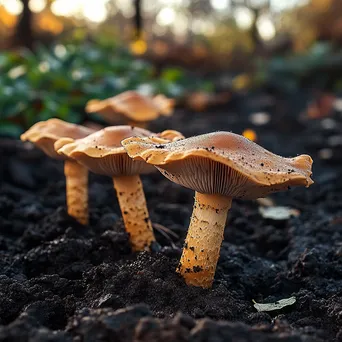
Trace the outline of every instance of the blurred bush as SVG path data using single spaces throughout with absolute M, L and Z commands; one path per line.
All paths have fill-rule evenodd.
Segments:
M 67 121 L 79 123 L 85 120 L 84 106 L 88 100 L 95 98 L 104 99 L 130 89 L 135 89 L 147 95 L 162 93 L 168 96 L 179 98 L 189 91 L 204 90 L 210 90 L 212 87 L 210 83 L 204 83 L 192 75 L 187 74 L 181 68 L 165 68 L 158 76 L 154 67 L 147 62 L 135 58 L 126 49 L 103 42 L 87 43 L 79 43 L 57 44 L 51 48 L 47 48 L 41 45 L 37 47 L 34 54 L 28 50 L 22 50 L 15 52 L 3 52 L 0 56 L 0 134 L 12 135 L 16 136 L 36 122 L 53 117 L 58 117 Z

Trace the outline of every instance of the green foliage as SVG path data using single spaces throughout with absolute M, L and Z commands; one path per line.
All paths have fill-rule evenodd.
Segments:
M 16 137 L 20 135 L 23 131 L 20 127 L 19 125 L 14 124 L 0 121 L 0 136 Z
M 335 49 L 333 45 L 329 42 L 316 42 L 305 54 L 299 55 L 275 56 L 268 60 L 259 60 L 257 64 L 257 71 L 254 76 L 254 81 L 256 85 L 265 84 L 270 84 L 285 91 L 296 92 L 301 87 L 308 87 L 322 89 L 328 89 L 334 91 L 339 90 L 341 85 L 342 67 L 342 51 Z
M 160 77 L 156 77 L 155 69 L 151 64 L 137 59 L 125 50 L 103 41 L 96 43 L 82 42 L 57 45 L 50 49 L 40 45 L 34 53 L 25 49 L 19 52 L 7 52 L 0 54 L 0 135 L 7 134 L 16 136 L 36 122 L 54 117 L 77 123 L 84 121 L 85 117 L 84 107 L 87 101 L 94 98 L 104 99 L 115 95 L 127 90 L 137 89 L 150 94 L 162 93 L 168 96 L 176 97 L 181 96 L 187 91 L 201 89 L 202 83 L 194 81 L 194 77 L 189 77 L 183 70 L 176 68 L 165 69 Z M 203 88 L 209 86 L 203 84 Z

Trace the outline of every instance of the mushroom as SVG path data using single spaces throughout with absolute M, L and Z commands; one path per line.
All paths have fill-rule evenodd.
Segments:
M 135 251 L 141 251 L 145 249 L 149 249 L 151 245 L 155 240 L 150 219 L 149 218 L 145 197 L 139 174 L 153 171 L 154 168 L 142 161 L 133 161 L 127 154 L 125 150 L 121 145 L 121 141 L 127 137 L 136 136 L 151 136 L 153 133 L 145 129 L 128 126 L 114 126 L 105 128 L 82 139 L 77 140 L 67 139 L 61 139 L 56 142 L 55 147 L 59 154 L 73 159 L 95 173 L 105 175 L 113 178 L 114 187 L 116 191 L 126 230 L 130 235 L 131 245 Z M 156 137 L 159 142 L 165 143 L 171 140 Z M 175 133 L 173 139 L 177 138 Z
M 42 121 L 35 124 L 27 131 L 21 135 L 21 141 L 30 141 L 43 151 L 50 157 L 55 159 L 64 160 L 64 171 L 66 179 L 66 194 L 68 214 L 73 217 L 82 224 L 88 224 L 88 170 L 76 162 L 64 156 L 59 155 L 54 149 L 54 143 L 59 139 L 63 137 L 73 138 L 77 139 L 82 138 L 94 132 L 94 130 L 83 126 L 77 125 L 54 118 L 46 121 Z
M 111 124 L 114 124 L 118 122 L 118 117 L 124 117 L 128 124 L 134 126 L 143 127 L 147 126 L 147 122 L 157 119 L 160 115 L 169 116 L 172 114 L 174 104 L 174 100 L 168 98 L 163 95 L 158 95 L 153 98 L 141 95 L 134 91 L 126 91 L 116 96 L 103 100 L 92 99 L 88 102 L 85 109 L 89 113 L 99 113 L 105 120 Z
M 207 288 L 211 288 L 218 259 L 228 212 L 233 198 L 250 199 L 256 199 L 278 191 L 286 190 L 293 186 L 310 186 L 313 182 L 310 177 L 311 173 L 312 159 L 307 154 L 292 158 L 286 158 L 273 154 L 255 143 L 239 135 L 226 132 L 217 132 L 202 135 L 166 144 L 158 144 L 149 138 L 133 137 L 123 140 L 122 144 L 130 157 L 137 161 L 143 160 L 147 163 L 154 165 L 167 179 L 191 189 L 195 190 L 195 202 L 189 228 L 180 262 L 177 270 L 184 278 L 187 284 Z
M 214 94 L 208 92 L 202 91 L 197 91 L 199 92 L 194 92 L 192 93 L 185 99 L 187 107 L 192 110 L 199 112 L 203 112 L 209 108 L 212 107 L 223 105 L 229 102 L 230 101 L 232 96 L 230 92 L 225 92 Z

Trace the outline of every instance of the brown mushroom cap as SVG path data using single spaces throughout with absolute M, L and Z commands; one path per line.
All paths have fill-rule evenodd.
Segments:
M 175 101 L 176 100 L 167 98 L 166 96 L 162 94 L 157 94 L 153 99 L 154 104 L 159 108 L 161 114 L 166 116 L 170 116 L 172 113 L 174 108 L 175 102 Z
M 35 124 L 28 130 L 24 133 L 20 137 L 22 141 L 30 141 L 43 151 L 50 157 L 56 159 L 66 159 L 66 157 L 58 154 L 54 148 L 54 143 L 59 139 L 63 137 L 69 137 L 67 138 L 77 139 L 85 137 L 94 132 L 95 130 L 79 125 L 74 124 L 66 122 L 57 118 L 53 118 L 46 121 L 42 121 Z
M 165 130 L 157 135 L 159 136 L 157 137 L 168 140 L 165 142 L 169 143 L 171 141 L 176 141 L 181 140 L 185 138 L 183 134 L 178 131 L 174 130 Z
M 55 144 L 55 148 L 58 153 L 64 156 L 75 160 L 86 167 L 94 173 L 106 175 L 111 177 L 116 176 L 126 176 L 139 174 L 153 171 L 153 167 L 141 161 L 133 161 L 127 154 L 125 150 L 121 145 L 121 141 L 126 138 L 134 136 L 145 137 L 152 135 L 153 133 L 147 130 L 136 127 L 126 126 L 114 126 L 105 128 L 82 139 L 74 140 L 66 138 L 58 140 Z
M 143 122 L 155 120 L 157 118 L 161 115 L 170 115 L 173 108 L 173 100 L 169 99 L 162 95 L 159 95 L 154 98 L 144 96 L 134 91 L 126 91 L 116 96 L 103 100 L 92 100 L 87 103 L 86 108 L 86 112 L 91 113 L 95 112 L 101 115 L 106 120 L 111 123 L 115 123 L 117 114 L 123 115 L 130 120 L 138 122 Z
M 252 199 L 263 197 L 270 193 L 285 190 L 292 186 L 310 186 L 313 182 L 310 177 L 311 173 L 312 159 L 307 154 L 292 158 L 285 158 L 274 154 L 242 136 L 227 132 L 215 132 L 185 139 L 166 144 L 158 144 L 151 139 L 135 137 L 125 139 L 122 143 L 130 157 L 136 160 L 143 160 L 147 163 L 154 165 L 168 178 L 174 182 L 201 193 L 210 194 L 219 194 L 230 197 Z

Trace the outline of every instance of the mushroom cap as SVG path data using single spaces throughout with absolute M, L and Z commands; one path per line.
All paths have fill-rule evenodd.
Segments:
M 159 144 L 163 144 L 172 142 L 184 139 L 185 138 L 181 132 L 174 130 L 166 130 L 154 136 L 149 136 L 150 141 L 152 141 L 155 143 Z
M 163 95 L 158 95 L 154 98 L 144 96 L 134 91 L 126 91 L 116 96 L 103 100 L 90 100 L 86 106 L 86 112 L 91 113 L 95 112 L 99 114 L 107 121 L 111 123 L 115 123 L 117 118 L 117 114 L 120 114 L 126 117 L 130 120 L 138 122 L 143 122 L 155 120 L 161 115 L 171 115 L 173 107 L 173 100 L 167 98 Z
M 175 105 L 175 100 L 173 99 L 167 98 L 165 95 L 161 94 L 157 94 L 153 99 L 154 104 L 159 108 L 161 114 L 165 116 L 171 116 Z
M 135 160 L 142 160 L 157 167 L 164 176 L 174 182 L 204 194 L 217 194 L 237 198 L 254 199 L 262 197 L 274 192 L 285 190 L 292 186 L 310 186 L 313 182 L 310 177 L 311 173 L 312 159 L 307 154 L 292 158 L 285 158 L 274 154 L 242 136 L 227 132 L 216 132 L 197 136 L 165 144 L 159 144 L 148 138 L 133 137 L 126 139 L 122 142 L 129 156 Z
M 42 121 L 35 124 L 29 129 L 24 133 L 20 137 L 22 141 L 29 141 L 39 148 L 50 157 L 56 159 L 68 159 L 64 156 L 62 156 L 57 153 L 54 148 L 54 143 L 59 139 L 63 137 L 77 139 L 85 137 L 91 133 L 95 132 L 95 130 L 79 125 L 74 124 L 66 122 L 57 118 L 53 118 L 46 121 Z
M 147 130 L 141 128 L 129 126 L 114 126 L 105 128 L 90 135 L 82 139 L 75 140 L 67 138 L 62 138 L 55 143 L 55 148 L 58 153 L 64 156 L 75 160 L 86 167 L 91 171 L 98 174 L 106 175 L 111 177 L 116 176 L 126 176 L 152 172 L 154 168 L 142 161 L 134 161 L 128 156 L 125 150 L 121 145 L 121 141 L 126 138 L 134 136 L 145 137 L 152 135 L 153 133 Z

